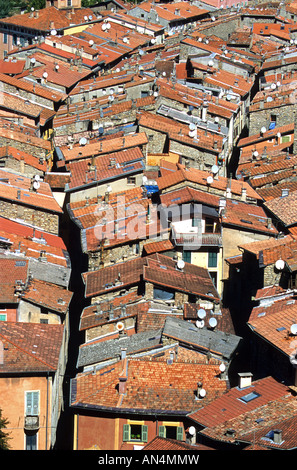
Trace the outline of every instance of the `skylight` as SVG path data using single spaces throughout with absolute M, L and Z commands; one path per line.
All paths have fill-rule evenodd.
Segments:
M 253 392 L 248 393 L 248 394 L 243 396 L 238 399 L 242 401 L 245 403 L 248 403 L 253 400 L 259 397 L 260 396 L 262 396 L 258 393 L 253 391 Z

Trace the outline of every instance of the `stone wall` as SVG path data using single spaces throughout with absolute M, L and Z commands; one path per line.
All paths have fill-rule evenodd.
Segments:
M 20 219 L 24 221 L 29 224 L 33 225 L 42 229 L 48 232 L 58 235 L 59 233 L 59 215 L 53 214 L 33 208 L 23 205 L 3 200 L 0 200 L 0 215 L 6 218 L 11 219 Z
M 126 319 L 118 318 L 117 321 L 108 322 L 102 325 L 97 326 L 93 328 L 86 330 L 86 339 L 85 337 L 86 342 L 93 340 L 93 339 L 105 336 L 108 337 L 105 339 L 110 339 L 110 336 L 119 335 L 119 332 L 116 327 L 118 321 L 121 321 L 124 325 L 124 329 L 128 334 L 134 332 L 135 328 L 135 317 L 125 318 Z
M 250 135 L 258 134 L 260 127 L 265 126 L 268 130 L 271 119 L 271 115 L 276 116 L 276 127 L 284 126 L 293 122 L 294 120 L 294 104 L 289 104 L 291 105 L 286 105 L 277 107 L 273 107 L 268 109 L 260 109 L 257 111 L 253 111 L 249 113 L 249 131 Z
M 15 158 L 8 156 L 3 158 L 0 161 L 4 161 L 5 162 L 4 166 L 1 166 L 1 168 L 9 169 L 13 170 L 18 173 L 20 173 L 26 176 L 31 178 L 35 176 L 37 174 L 41 176 L 43 176 L 44 172 L 33 167 L 25 163 L 24 160 L 18 160 Z

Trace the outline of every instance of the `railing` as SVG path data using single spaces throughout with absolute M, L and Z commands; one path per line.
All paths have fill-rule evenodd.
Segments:
M 204 233 L 202 234 L 198 232 L 198 227 L 192 227 L 194 228 L 188 231 L 178 231 L 172 227 L 172 234 L 174 242 L 178 246 L 186 246 L 184 245 L 193 246 L 215 246 L 217 247 L 222 246 L 222 238 L 221 234 L 215 233 Z
M 39 429 L 39 416 L 37 415 L 26 415 L 24 421 L 24 428 L 29 431 L 30 430 L 35 430 Z

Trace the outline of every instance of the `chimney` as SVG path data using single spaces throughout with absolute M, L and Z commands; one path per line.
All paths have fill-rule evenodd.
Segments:
M 267 220 L 267 228 L 270 229 L 272 228 L 272 220 L 273 219 L 269 218 Z
M 123 370 L 120 376 L 119 377 L 119 394 L 125 394 L 127 390 L 128 369 L 128 364 L 126 354 L 126 350 L 123 348 L 122 347 L 121 353 L 121 357 L 124 356 L 123 360 L 122 358 L 123 364 Z
M 246 198 L 247 192 L 246 188 L 242 188 L 241 195 L 241 199 L 242 201 L 246 201 Z
M 252 380 L 252 378 L 253 374 L 249 372 L 245 372 L 247 373 L 238 373 L 239 377 L 239 387 L 240 389 L 245 388 L 251 386 Z
M 282 440 L 282 431 L 278 429 L 274 430 L 273 431 L 273 442 L 276 444 L 281 444 Z

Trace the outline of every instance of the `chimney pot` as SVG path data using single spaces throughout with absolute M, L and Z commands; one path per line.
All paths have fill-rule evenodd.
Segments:
M 245 372 L 247 373 L 239 373 L 239 388 L 245 388 L 251 386 L 252 380 L 252 378 L 253 374 L 249 372 Z

